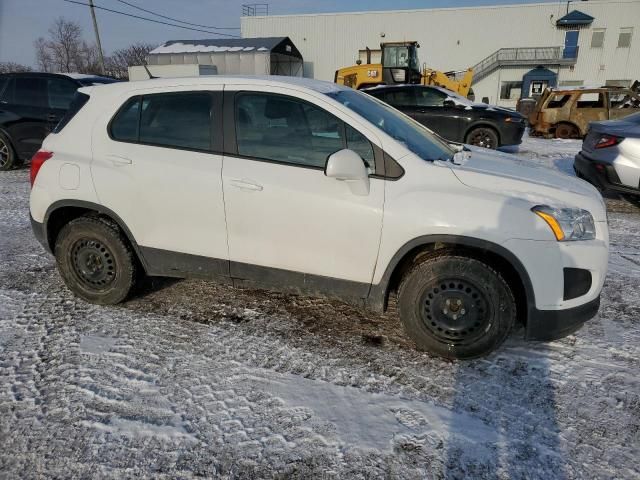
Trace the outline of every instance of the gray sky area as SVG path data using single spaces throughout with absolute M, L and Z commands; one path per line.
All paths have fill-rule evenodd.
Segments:
M 61 16 L 80 23 L 87 41 L 94 41 L 91 19 L 88 7 L 59 0 L 0 0 L 0 61 L 12 61 L 35 66 L 35 57 L 33 43 L 40 36 L 47 36 L 47 31 L 54 19 Z M 511 0 L 463 0 L 454 2 L 449 0 L 362 0 L 274 0 L 269 2 L 269 14 L 318 13 L 345 11 L 427 8 L 524 3 L 541 3 L 533 1 Z M 216 35 L 157 24 L 104 11 L 98 9 L 97 13 L 103 48 L 106 54 L 136 42 L 160 43 L 172 39 L 214 38 Z M 126 0 L 132 4 L 159 14 L 188 22 L 210 26 L 225 27 L 239 27 L 242 4 L 251 1 L 213 0 Z M 93 0 L 96 5 L 162 21 L 170 21 L 133 8 L 117 0 Z M 220 30 L 223 33 L 239 35 L 239 30 Z M 85 4 L 89 0 L 76 0 Z

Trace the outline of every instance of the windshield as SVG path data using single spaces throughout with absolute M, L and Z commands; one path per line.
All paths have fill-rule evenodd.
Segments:
M 401 143 L 412 152 L 426 161 L 441 160 L 448 161 L 456 151 L 437 136 L 417 122 L 390 106 L 364 93 L 353 90 L 341 90 L 327 93 L 327 95 L 355 112 Z
M 413 70 L 419 70 L 419 62 L 417 54 L 417 49 L 413 46 L 410 47 L 406 46 L 384 46 L 384 62 L 383 67 L 392 68 L 409 68 Z

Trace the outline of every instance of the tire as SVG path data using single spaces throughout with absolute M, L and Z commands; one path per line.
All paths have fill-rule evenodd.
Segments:
M 484 148 L 495 149 L 499 147 L 499 141 L 497 133 L 495 130 L 489 127 L 479 127 L 471 130 L 466 136 L 465 143 Z
M 17 159 L 17 155 L 13 149 L 9 140 L 4 134 L 0 133 L 0 171 L 7 171 L 12 169 L 18 163 Z
M 556 125 L 555 132 L 555 138 L 564 139 L 569 139 L 578 137 L 578 129 L 573 125 L 569 123 L 560 123 Z
M 502 276 L 483 262 L 472 258 L 449 254 L 427 259 L 413 267 L 402 280 L 398 294 L 398 310 L 406 332 L 415 342 L 419 349 L 450 359 L 470 359 L 486 355 L 500 346 L 505 340 L 514 326 L 516 317 L 516 305 L 514 295 Z
M 116 304 L 125 300 L 135 285 L 136 273 L 136 261 L 128 242 L 116 224 L 107 220 L 91 216 L 84 216 L 71 221 L 59 233 L 55 246 L 55 256 L 59 271 L 67 287 L 77 296 L 91 303 L 106 305 Z

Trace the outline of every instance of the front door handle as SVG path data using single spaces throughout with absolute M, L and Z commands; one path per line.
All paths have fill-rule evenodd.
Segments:
M 246 180 L 238 179 L 231 179 L 230 181 L 231 185 L 242 190 L 257 191 L 262 191 L 264 186 Z
M 59 121 L 59 117 L 57 115 L 53 114 L 49 114 L 47 117 L 47 120 L 50 122 L 57 122 Z
M 132 164 L 132 160 L 128 158 L 123 156 L 114 155 L 110 155 L 108 156 L 109 160 L 113 163 L 113 165 L 119 166 L 130 165 Z

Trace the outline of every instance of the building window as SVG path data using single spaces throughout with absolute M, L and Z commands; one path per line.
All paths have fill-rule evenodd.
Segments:
M 622 48 L 629 48 L 631 44 L 633 29 L 632 27 L 628 27 L 622 28 L 620 30 L 617 47 Z
M 584 81 L 580 80 L 567 80 L 563 81 L 560 81 L 560 86 L 563 87 L 579 87 L 584 85 Z
M 591 48 L 602 48 L 604 44 L 605 29 L 594 29 L 591 40 Z
M 519 99 L 521 95 L 522 81 L 502 81 L 501 86 L 500 99 L 505 100 L 510 100 Z
M 610 86 L 623 87 L 627 88 L 631 87 L 632 81 L 633 80 L 625 80 L 619 79 L 621 80 L 617 80 L 613 79 L 615 80 L 606 80 L 605 85 L 606 86 Z

